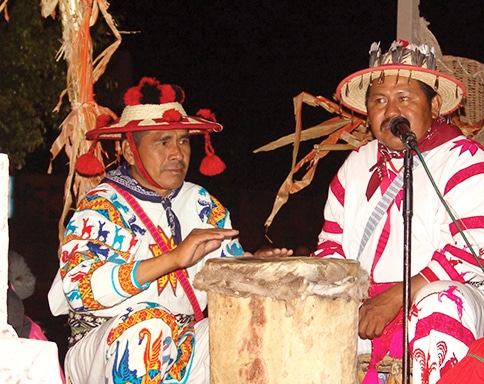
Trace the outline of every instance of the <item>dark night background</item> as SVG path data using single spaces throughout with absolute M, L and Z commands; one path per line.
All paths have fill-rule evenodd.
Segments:
M 145 0 L 133 1 L 112 0 L 110 10 L 118 16 L 119 30 L 138 33 L 123 34 L 123 41 L 117 55 L 113 59 L 108 74 L 119 82 L 119 91 L 104 101 L 117 112 L 121 111 L 121 95 L 127 87 L 136 84 L 142 76 L 154 76 L 162 82 L 179 84 L 186 92 L 185 110 L 193 114 L 200 108 L 209 108 L 215 111 L 219 122 L 225 126 L 224 131 L 211 137 L 217 154 L 229 165 L 224 174 L 213 178 L 202 177 L 197 171 L 203 149 L 203 141 L 199 138 L 194 139 L 192 163 L 189 179 L 204 185 L 232 210 L 235 224 L 252 216 L 254 224 L 260 227 L 270 212 L 275 194 L 290 170 L 292 147 L 288 146 L 271 152 L 252 154 L 253 150 L 269 142 L 294 131 L 293 98 L 303 91 L 331 98 L 338 82 L 351 73 L 367 66 L 369 45 L 374 41 L 381 41 L 385 51 L 396 36 L 397 0 L 385 1 L 241 1 L 237 2 L 219 1 L 206 2 Z M 443 53 L 484 61 L 484 50 L 481 43 L 484 32 L 481 13 L 484 8 L 482 0 L 442 1 L 420 0 L 420 14 L 430 23 L 429 28 L 437 38 Z M 295 240 L 314 241 L 321 224 L 321 212 L 328 184 L 346 153 L 331 153 L 321 161 L 312 185 L 292 197 L 276 217 L 271 231 L 281 246 L 294 246 Z M 237 213 L 239 193 L 246 190 L 263 192 L 272 195 L 261 207 L 251 207 Z M 307 219 L 310 235 L 297 225 L 292 234 L 278 239 L 278 224 L 292 220 L 297 213 L 311 215 Z M 303 116 L 306 127 L 333 117 L 320 108 L 305 107 Z M 308 152 L 317 141 L 304 144 L 300 151 L 300 157 Z M 304 210 L 304 203 L 316 202 L 317 206 Z
M 211 108 L 225 128 L 221 133 L 212 135 L 212 142 L 216 152 L 227 164 L 227 170 L 221 175 L 211 178 L 200 175 L 197 170 L 203 154 L 203 139 L 197 136 L 192 143 L 192 164 L 188 179 L 203 185 L 230 209 L 234 226 L 241 230 L 241 241 L 251 252 L 264 242 L 264 223 L 270 212 L 277 191 L 290 170 L 292 147 L 288 146 L 271 152 L 253 154 L 253 150 L 294 131 L 293 98 L 303 91 L 331 98 L 338 82 L 351 73 L 367 66 L 369 45 L 379 40 L 384 51 L 396 37 L 397 0 L 383 1 L 213 1 L 111 0 L 110 12 L 117 18 L 119 31 L 136 32 L 124 34 L 122 44 L 112 59 L 104 76 L 119 84 L 118 90 L 109 94 L 99 91 L 97 103 L 109 107 L 119 114 L 122 110 L 121 97 L 126 88 L 137 84 L 142 76 L 154 76 L 162 82 L 181 85 L 186 93 L 185 110 L 192 115 L 200 108 Z M 55 272 L 57 260 L 57 223 L 60 213 L 65 175 L 58 171 L 51 176 L 45 175 L 49 158 L 48 152 L 42 160 L 34 156 L 17 178 L 14 215 L 10 222 L 12 247 L 25 256 L 38 281 L 36 294 L 25 301 L 28 313 L 45 327 L 49 338 L 65 340 L 66 327 L 62 319 L 53 319 L 48 311 L 46 295 Z M 269 232 L 276 245 L 294 247 L 301 242 L 313 247 L 322 224 L 322 210 L 329 182 L 347 154 L 334 152 L 320 161 L 313 183 L 297 194 L 292 196 L 276 217 Z M 436 37 L 444 55 L 460 56 L 484 62 L 482 13 L 484 9 L 483 0 L 420 0 L 420 14 L 430 23 L 429 29 Z M 303 113 L 305 128 L 333 116 L 323 110 L 306 107 Z M 315 141 L 301 146 L 300 157 L 308 153 Z M 61 158 L 53 164 L 58 169 L 64 169 Z M 61 355 L 66 346 L 59 340 Z

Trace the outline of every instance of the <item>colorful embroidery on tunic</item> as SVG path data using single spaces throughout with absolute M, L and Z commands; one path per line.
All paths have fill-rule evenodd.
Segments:
M 142 382 L 147 384 L 150 383 L 156 384 L 161 382 L 161 369 L 160 356 L 162 344 L 163 336 L 163 332 L 160 332 L 158 337 L 151 344 L 151 332 L 147 328 L 143 328 L 139 333 L 140 340 L 139 343 L 140 345 L 146 337 L 146 344 L 143 359 L 145 366 L 146 370 L 146 374 Z
M 119 342 L 117 342 L 116 347 L 114 358 L 114 362 L 112 370 L 112 379 L 113 383 L 138 383 L 142 381 L 137 376 L 137 369 L 133 370 L 129 369 L 129 344 L 130 343 L 126 342 L 126 346 L 120 359 L 119 356 Z M 109 382 L 108 378 L 105 378 L 105 382 Z
M 430 355 L 426 355 L 424 351 L 420 349 L 414 350 L 412 356 L 415 362 L 419 362 L 418 363 L 420 369 L 421 381 L 422 384 L 428 384 L 430 375 L 432 371 L 436 371 L 442 364 L 447 354 L 448 348 L 446 342 L 441 341 L 436 344 L 438 355 L 437 353 L 438 361 L 431 362 L 432 358 Z M 414 376 L 416 376 L 418 371 L 416 366 L 414 369 Z
M 215 227 L 221 228 L 225 225 L 224 224 L 226 216 L 226 210 L 222 204 L 215 198 L 211 195 L 211 201 L 212 203 L 210 212 L 208 218 L 208 223 L 214 226 Z
M 194 326 L 195 322 L 194 321 L 185 327 L 181 333 L 179 338 L 178 353 L 177 359 L 171 367 L 167 374 L 165 382 L 169 383 L 171 379 L 172 380 L 176 380 L 176 382 L 180 382 L 183 378 L 187 376 L 189 372 L 187 372 L 189 365 L 190 361 L 193 357 L 193 350 L 195 342 L 194 331 Z
M 193 350 L 195 342 L 194 333 L 193 322 L 186 327 L 180 335 L 180 343 L 177 348 L 178 355 L 174 363 L 168 355 L 164 356 L 164 351 L 168 348 L 171 342 L 171 338 L 167 338 L 162 344 L 163 336 L 162 332 L 151 344 L 152 335 L 147 328 L 143 328 L 139 333 L 140 340 L 139 345 L 145 339 L 147 340 L 143 357 L 146 374 L 138 377 L 137 370 L 129 369 L 129 345 L 128 341 L 120 359 L 119 356 L 119 341 L 117 341 L 112 374 L 115 383 L 134 383 L 153 384 L 161 382 L 161 373 L 162 365 L 171 364 L 171 365 L 163 381 L 165 383 L 178 383 L 183 381 L 189 374 L 190 363 L 193 358 Z
M 135 295 L 143 290 L 135 286 L 132 282 L 131 276 L 135 263 L 129 263 L 121 265 L 118 271 L 118 280 L 120 284 L 122 289 L 127 293 L 131 295 Z
M 168 284 L 169 283 L 172 288 L 174 294 L 176 295 L 176 291 L 177 285 L 178 280 L 175 273 L 173 272 L 164 275 L 157 279 L 158 293 L 160 295 Z M 159 226 L 158 231 L 163 242 L 167 247 L 168 251 L 174 249 L 175 247 L 174 239 L 167 236 Z M 163 251 L 158 244 L 150 244 L 149 247 L 154 257 L 159 257 L 163 255 Z M 181 271 L 188 279 L 188 275 L 185 269 L 181 270 Z
M 178 280 L 177 275 L 173 272 L 170 273 L 165 275 L 164 275 L 157 280 L 158 288 L 158 294 L 160 295 L 165 288 L 168 284 L 169 282 L 174 294 L 176 297 L 176 291 Z M 179 271 L 188 279 L 188 275 L 187 271 L 184 269 Z
M 178 333 L 176 321 L 176 317 L 172 314 L 158 308 L 148 308 L 132 313 L 128 317 L 124 318 L 124 321 L 119 324 L 114 328 L 110 332 L 107 339 L 107 344 L 110 345 L 120 337 L 126 330 L 135 325 L 139 323 L 150 319 L 157 318 L 163 320 L 171 328 L 172 332 L 172 337 L 175 343 L 179 342 L 178 341 Z
M 88 209 L 93 210 L 99 213 L 105 217 L 111 222 L 117 225 L 125 228 L 129 228 L 129 226 L 123 219 L 119 211 L 112 202 L 103 197 L 96 197 L 86 196 L 86 198 L 81 201 L 77 210 L 80 211 Z
M 243 248 L 240 245 L 237 241 L 232 241 L 226 248 L 229 255 L 234 256 L 242 256 L 244 252 Z M 226 253 L 222 250 L 221 258 L 222 257 L 226 257 Z
M 94 309 L 100 309 L 105 308 L 94 299 L 93 293 L 91 287 L 91 277 L 95 270 L 105 264 L 105 262 L 98 262 L 91 264 L 89 272 L 82 276 L 79 282 L 78 286 L 82 302 L 85 308 Z
M 60 272 L 62 278 L 71 270 L 82 263 L 87 260 L 92 260 L 93 256 L 86 252 L 78 252 L 74 250 L 77 249 L 77 245 L 68 255 L 63 255 L 63 257 L 66 257 L 66 264 L 63 265 Z M 67 242 L 74 239 L 72 238 L 79 239 L 79 237 L 72 235 L 68 237 L 71 239 L 65 242 Z

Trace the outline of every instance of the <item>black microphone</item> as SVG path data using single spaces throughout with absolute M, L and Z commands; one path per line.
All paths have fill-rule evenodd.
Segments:
M 414 148 L 412 147 L 417 146 L 417 142 L 415 133 L 410 129 L 410 125 L 409 120 L 402 116 L 397 116 L 391 120 L 390 125 L 390 129 L 393 135 L 398 136 L 403 143 L 406 147 Z

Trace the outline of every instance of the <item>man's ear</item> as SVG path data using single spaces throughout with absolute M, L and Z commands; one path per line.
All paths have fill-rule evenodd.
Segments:
M 440 115 L 440 111 L 442 104 L 442 97 L 438 94 L 434 96 L 431 101 L 431 108 L 432 118 L 436 118 Z
M 124 158 L 128 163 L 128 164 L 133 165 L 135 164 L 135 158 L 133 152 L 129 143 L 126 139 L 122 141 L 121 146 L 121 151 Z

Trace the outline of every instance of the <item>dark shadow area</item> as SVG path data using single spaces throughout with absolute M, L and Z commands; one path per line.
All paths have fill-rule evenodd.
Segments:
M 58 235 L 58 220 L 62 207 L 64 179 L 60 176 L 56 176 L 37 174 L 22 174 L 15 177 L 13 214 L 9 221 L 10 249 L 15 251 L 22 255 L 36 278 L 36 286 L 33 295 L 24 300 L 25 313 L 42 327 L 47 338 L 57 343 L 61 363 L 67 350 L 67 338 L 70 332 L 66 322 L 66 316 L 54 317 L 50 312 L 47 299 L 49 289 L 58 267 L 57 249 L 59 244 Z

